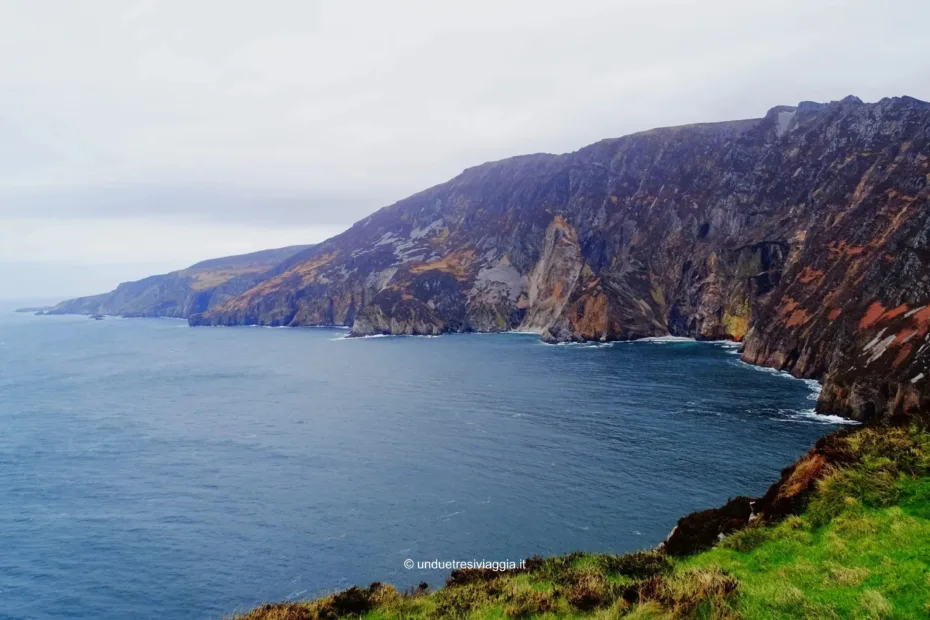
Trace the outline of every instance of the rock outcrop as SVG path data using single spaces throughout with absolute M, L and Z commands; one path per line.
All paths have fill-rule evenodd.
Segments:
M 855 462 L 856 456 L 850 453 L 846 438 L 856 433 L 857 429 L 845 429 L 822 437 L 806 454 L 793 464 L 783 469 L 779 480 L 771 486 L 761 498 L 752 498 L 741 496 L 728 500 L 723 506 L 692 513 L 680 519 L 665 541 L 657 549 L 674 556 L 686 556 L 711 548 L 723 538 L 752 524 L 775 524 L 792 515 L 800 514 L 807 506 L 819 483 L 837 467 L 843 467 Z
M 187 318 L 193 314 L 203 312 L 243 293 L 270 276 L 270 272 L 288 258 L 311 247 L 305 245 L 270 250 L 203 261 L 183 270 L 148 277 L 138 281 L 122 283 L 113 291 L 104 294 L 67 300 L 45 311 L 49 314 L 70 314 L 113 315 L 131 317 L 154 317 Z
M 192 325 L 347 325 L 353 335 L 533 330 L 549 341 L 580 340 L 611 341 L 667 334 L 744 341 L 743 359 L 825 382 L 819 409 L 860 419 L 915 410 L 928 404 L 930 373 L 926 366 L 930 336 L 930 212 L 927 201 L 930 182 L 930 105 L 912 98 L 890 98 L 870 105 L 851 96 L 839 102 L 776 107 L 760 119 L 659 129 L 597 143 L 570 154 L 521 156 L 468 169 L 456 178 L 380 210 L 338 236 L 298 254 L 256 286 L 189 319 Z

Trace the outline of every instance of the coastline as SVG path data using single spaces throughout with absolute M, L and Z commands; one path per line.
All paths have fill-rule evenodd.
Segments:
M 201 325 L 191 325 L 189 318 L 162 316 L 132 316 L 103 314 L 107 318 L 133 319 L 138 318 L 160 318 L 186 321 L 190 327 L 207 327 L 285 329 L 304 329 L 311 328 L 344 330 L 349 333 L 333 340 L 360 340 L 376 338 L 399 338 L 404 337 L 437 338 L 445 335 L 464 334 L 487 335 L 531 335 L 539 337 L 539 343 L 548 346 L 572 346 L 584 348 L 600 348 L 639 343 L 668 344 L 693 342 L 698 343 L 713 344 L 732 349 L 733 354 L 739 356 L 739 362 L 758 371 L 806 382 L 818 397 L 810 399 L 818 403 L 824 383 L 818 379 L 797 377 L 789 372 L 770 366 L 746 361 L 742 355 L 743 342 L 737 340 L 717 339 L 707 340 L 684 336 L 667 335 L 661 336 L 649 336 L 624 340 L 597 341 L 593 340 L 583 341 L 568 340 L 556 342 L 549 342 L 542 338 L 540 332 L 516 329 L 496 331 L 444 332 L 437 334 L 382 334 L 350 335 L 351 326 L 330 324 L 306 325 L 273 325 L 247 324 L 225 325 L 221 324 Z M 862 424 L 863 422 L 847 416 L 819 413 L 815 407 L 799 414 L 824 423 L 851 425 Z M 85 316 L 85 313 L 55 313 L 42 316 Z

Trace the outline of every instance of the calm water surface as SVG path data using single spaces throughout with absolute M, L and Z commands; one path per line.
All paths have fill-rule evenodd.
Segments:
M 512 559 L 582 550 L 619 552 L 658 544 L 681 515 L 740 494 L 758 494 L 832 425 L 807 413 L 814 406 L 807 384 L 741 365 L 731 349 L 715 344 L 642 342 L 608 347 L 546 346 L 531 335 L 483 335 L 345 340 L 343 331 L 327 329 L 188 328 L 183 321 L 41 317 L 3 312 L 0 321 L 0 614 L 17 618 L 215 618 L 271 600 L 308 597 L 325 590 L 378 580 L 406 586 L 423 581 L 440 586 L 446 573 L 403 569 L 403 560 Z

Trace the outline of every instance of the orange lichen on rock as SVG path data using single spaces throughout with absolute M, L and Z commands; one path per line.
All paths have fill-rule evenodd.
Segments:
M 838 241 L 832 241 L 827 244 L 829 251 L 833 254 L 841 254 L 847 256 L 856 256 L 861 254 L 866 251 L 866 246 L 860 246 L 850 245 L 846 240 L 842 240 Z
M 904 363 L 908 358 L 912 350 L 912 345 L 908 344 L 901 348 L 901 349 L 893 362 L 893 367 L 897 367 Z
M 779 307 L 778 312 L 780 316 L 784 317 L 788 316 L 794 312 L 798 305 L 797 301 L 790 297 L 786 296 L 784 299 L 784 303 Z
M 910 318 L 916 326 L 917 336 L 922 338 L 927 334 L 930 329 L 930 305 L 913 314 Z
M 877 302 L 873 302 L 869 307 L 859 324 L 859 329 L 866 329 L 873 326 L 878 322 L 885 310 L 884 306 Z
M 859 324 L 859 329 L 866 329 L 885 321 L 891 320 L 908 312 L 909 308 L 906 304 L 902 304 L 892 309 L 886 310 L 879 302 L 873 302 L 868 309 Z
M 907 305 L 902 304 L 893 309 L 889 310 L 882 315 L 880 320 L 884 321 L 889 320 L 906 313 L 909 309 Z
M 802 283 L 807 284 L 822 279 L 825 272 L 820 270 L 816 270 L 809 266 L 807 266 L 802 272 L 799 277 L 799 279 Z
M 807 310 L 801 308 L 793 311 L 786 322 L 786 327 L 793 327 L 807 323 L 812 318 L 810 314 Z
M 930 324 L 930 305 L 913 314 L 912 317 L 913 321 L 920 325 Z
M 797 301 L 789 297 L 785 297 L 785 301 L 778 310 L 778 313 L 785 322 L 786 327 L 793 327 L 805 324 L 811 320 L 812 316 L 808 310 L 800 307 Z
M 828 317 L 828 319 L 832 321 L 837 319 L 842 313 L 842 308 L 834 308 L 829 312 Z
M 886 193 L 889 200 L 897 199 L 907 203 L 911 203 L 917 200 L 917 197 L 912 195 L 903 194 L 893 189 L 889 189 Z
M 899 345 L 910 339 L 912 337 L 917 333 L 917 329 L 905 329 L 898 333 L 895 339 L 892 343 L 892 345 Z
M 410 272 L 415 275 L 430 271 L 438 271 L 451 274 L 458 280 L 462 281 L 468 278 L 468 269 L 474 258 L 475 252 L 472 248 L 451 253 L 439 259 L 432 261 L 415 265 L 410 268 Z
M 601 294 L 585 295 L 585 296 L 577 302 L 573 326 L 578 334 L 587 339 L 598 339 L 606 335 L 608 324 L 608 301 L 606 295 Z

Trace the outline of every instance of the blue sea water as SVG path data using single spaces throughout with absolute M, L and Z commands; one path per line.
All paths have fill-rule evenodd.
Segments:
M 720 504 L 736 494 L 761 494 L 780 472 L 833 426 L 813 414 L 810 385 L 743 365 L 727 346 L 689 342 L 637 342 L 605 347 L 543 345 L 532 335 L 468 335 L 421 338 L 348 339 L 337 329 L 190 328 L 176 320 L 43 317 L 3 312 L 0 323 L 0 615 L 34 619 L 121 618 L 214 619 L 268 601 L 309 597 L 327 590 L 379 580 L 405 587 L 423 581 L 439 587 L 447 572 L 403 569 L 404 560 L 509 560 L 581 550 L 620 552 L 657 545 L 684 513 Z

